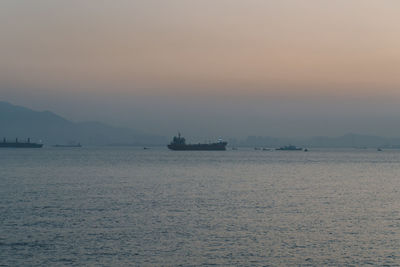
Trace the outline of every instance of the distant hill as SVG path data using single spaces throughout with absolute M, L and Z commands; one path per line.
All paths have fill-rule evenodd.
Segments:
M 34 141 L 42 141 L 45 145 L 64 144 L 80 142 L 83 146 L 90 145 L 165 145 L 169 140 L 165 137 L 142 134 L 128 128 L 120 128 L 111 126 L 98 122 L 72 122 L 50 111 L 36 111 L 23 107 L 0 101 L 0 141 L 4 137 L 10 140 L 17 138 L 21 140 L 29 138 Z M 244 140 L 237 140 L 231 139 L 228 144 L 232 146 L 269 147 L 277 147 L 290 144 L 306 147 L 353 147 L 357 148 L 370 147 L 395 148 L 400 148 L 400 138 L 389 138 L 357 134 L 350 133 L 339 137 L 328 137 L 322 136 L 306 138 L 290 138 L 255 136 L 250 136 Z
M 22 140 L 29 137 L 33 140 L 37 141 L 41 140 L 45 144 L 49 145 L 58 144 L 66 144 L 72 142 L 79 142 L 85 145 L 148 145 L 167 144 L 166 137 L 147 135 L 138 133 L 128 128 L 122 128 L 114 127 L 98 122 L 72 122 L 56 114 L 49 111 L 35 111 L 24 107 L 13 105 L 7 102 L 0 102 L 0 138 L 4 138 L 11 139 L 18 138 Z

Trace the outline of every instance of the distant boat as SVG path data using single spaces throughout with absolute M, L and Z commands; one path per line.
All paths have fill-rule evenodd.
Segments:
M 26 142 L 19 142 L 17 137 L 15 141 L 16 142 L 8 142 L 5 137 L 3 140 L 4 141 L 0 143 L 0 148 L 42 148 L 43 146 L 43 144 L 36 143 L 32 143 L 30 140 L 30 138 L 28 138 Z
M 172 141 L 171 142 L 167 147 L 171 150 L 182 151 L 222 151 L 226 150 L 227 142 L 221 140 L 215 143 L 201 144 L 202 143 L 196 144 L 186 144 L 186 142 L 185 138 L 181 137 L 180 133 L 178 133 L 178 136 L 174 136 Z
M 384 151 L 380 148 L 378 148 L 377 151 Z
M 270 151 L 272 150 L 268 148 L 264 148 L 261 150 L 266 151 Z
M 52 147 L 68 148 L 79 148 L 83 146 L 79 143 L 75 144 L 67 144 L 61 145 L 63 144 L 57 144 Z
M 299 147 L 297 147 L 293 145 L 287 145 L 289 146 L 279 147 L 281 148 L 276 148 L 276 150 L 285 151 L 302 151 L 303 149 Z

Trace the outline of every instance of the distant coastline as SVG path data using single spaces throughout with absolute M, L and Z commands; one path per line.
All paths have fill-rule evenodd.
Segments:
M 78 140 L 86 146 L 164 146 L 168 144 L 171 137 L 167 136 L 151 134 L 144 134 L 132 129 L 115 127 L 99 122 L 73 122 L 49 111 L 39 112 L 23 107 L 0 101 L 0 137 L 13 138 L 22 138 L 29 136 L 35 140 L 42 140 L 43 144 L 47 145 L 56 144 L 67 144 L 71 140 Z M 240 139 L 229 138 L 229 136 L 222 136 L 228 143 L 230 147 L 262 147 L 275 148 L 291 144 L 302 147 L 341 148 L 387 148 L 400 149 L 400 137 L 391 138 L 361 134 L 349 133 L 344 135 L 335 137 L 320 136 L 312 137 L 295 137 L 291 138 L 283 137 L 259 136 L 250 136 Z

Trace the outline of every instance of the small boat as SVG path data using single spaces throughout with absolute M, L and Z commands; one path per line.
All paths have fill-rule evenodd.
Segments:
M 287 145 L 289 146 L 285 146 L 278 148 L 276 148 L 276 150 L 285 151 L 300 151 L 304 150 L 300 147 L 297 147 L 293 145 Z
M 384 151 L 380 148 L 378 148 L 377 151 Z
M 272 150 L 268 148 L 264 148 L 261 150 L 266 151 L 270 151 Z
M 79 143 L 75 144 L 57 144 L 52 147 L 67 148 L 79 148 L 83 146 Z

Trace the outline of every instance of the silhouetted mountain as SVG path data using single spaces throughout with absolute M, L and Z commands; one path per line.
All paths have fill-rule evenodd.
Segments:
M 49 111 L 36 111 L 23 107 L 0 101 L 0 138 L 5 137 L 12 140 L 16 138 L 22 140 L 29 137 L 34 141 L 41 141 L 45 144 L 49 145 L 58 144 L 67 144 L 73 142 L 79 142 L 85 145 L 166 145 L 169 141 L 166 137 L 147 135 L 138 133 L 128 128 L 122 128 L 114 127 L 98 122 L 73 122 Z M 366 147 L 391 147 L 400 148 L 400 138 L 388 138 L 350 133 L 339 137 L 328 137 L 320 136 L 308 138 L 287 138 L 255 136 L 250 136 L 246 139 L 241 141 L 231 139 L 228 145 L 237 146 L 279 147 L 290 144 L 306 147 L 353 147 L 357 148 Z
M 5 137 L 11 139 L 17 138 L 22 139 L 30 137 L 33 140 L 37 141 L 41 140 L 44 143 L 49 145 L 56 144 L 64 144 L 72 141 L 79 142 L 85 145 L 102 145 L 117 144 L 138 145 L 161 144 L 168 143 L 165 137 L 147 135 L 138 133 L 130 129 L 113 127 L 99 122 L 73 122 L 66 119 L 49 111 L 44 111 L 40 112 L 5 102 L 0 102 L 0 137 Z

